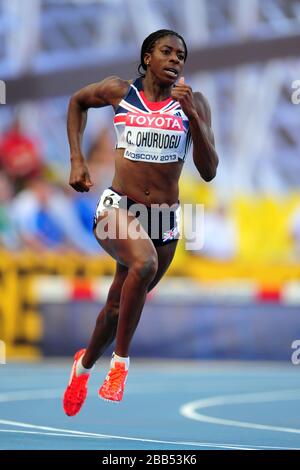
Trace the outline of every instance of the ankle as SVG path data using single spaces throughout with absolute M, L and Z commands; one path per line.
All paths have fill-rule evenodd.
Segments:
M 90 374 L 94 366 L 93 364 L 91 367 L 86 367 L 82 356 L 78 361 L 76 367 L 76 375 L 78 376 L 83 375 Z
M 94 365 L 94 362 L 88 361 L 85 357 L 84 355 L 81 360 L 81 362 L 82 366 L 86 369 L 92 369 Z
M 111 367 L 115 367 L 114 366 L 116 362 L 120 363 L 124 363 L 125 365 L 125 369 L 128 370 L 129 368 L 130 363 L 130 359 L 129 356 L 125 357 L 121 356 L 118 355 L 114 352 L 112 356 L 111 363 Z

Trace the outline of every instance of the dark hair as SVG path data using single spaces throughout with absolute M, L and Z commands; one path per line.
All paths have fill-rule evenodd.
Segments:
M 140 67 L 141 68 L 145 71 L 147 70 L 147 66 L 144 61 L 144 57 L 145 53 L 150 53 L 153 49 L 157 40 L 163 37 L 168 36 L 175 36 L 180 39 L 183 43 L 185 51 L 185 58 L 184 60 L 186 61 L 188 53 L 187 48 L 185 41 L 181 35 L 174 31 L 172 30 L 162 29 L 151 33 L 148 37 L 147 36 L 143 42 L 141 49 L 141 62 L 138 67 L 138 73 L 142 76 L 144 76 L 144 73 L 140 71 Z

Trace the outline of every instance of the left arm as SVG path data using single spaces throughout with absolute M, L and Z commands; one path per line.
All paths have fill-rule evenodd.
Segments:
M 193 93 L 191 87 L 185 84 L 182 77 L 172 91 L 172 97 L 179 101 L 184 112 L 189 119 L 189 123 L 193 142 L 193 159 L 198 172 L 205 181 L 211 181 L 216 175 L 216 170 L 219 162 L 215 147 L 214 136 L 211 127 L 211 114 L 208 102 L 204 96 L 198 92 Z

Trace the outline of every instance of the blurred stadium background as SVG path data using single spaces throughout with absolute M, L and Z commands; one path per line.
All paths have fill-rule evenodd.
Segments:
M 181 202 L 186 203 L 203 203 L 205 207 L 205 240 L 203 250 L 188 252 L 182 239 L 175 259 L 166 277 L 149 297 L 133 344 L 132 355 L 144 357 L 171 357 L 178 358 L 291 360 L 291 343 L 300 336 L 300 140 L 299 125 L 300 107 L 292 103 L 292 83 L 300 77 L 300 2 L 296 0 L 65 0 L 1 0 L 0 5 L 0 78 L 6 83 L 6 104 L 0 104 L 0 337 L 6 343 L 7 359 L 70 355 L 87 341 L 100 308 L 104 301 L 115 264 L 96 244 L 91 231 L 93 211 L 100 191 L 110 183 L 112 178 L 114 137 L 111 124 L 111 109 L 91 110 L 85 135 L 84 147 L 95 186 L 90 193 L 82 195 L 68 187 L 69 159 L 66 132 L 66 114 L 69 97 L 79 88 L 113 74 L 129 79 L 136 76 L 141 43 L 150 32 L 162 28 L 174 29 L 184 36 L 189 48 L 185 77 L 189 84 L 206 95 L 212 108 L 213 125 L 220 162 L 217 178 L 210 184 L 201 181 L 189 157 L 181 179 Z

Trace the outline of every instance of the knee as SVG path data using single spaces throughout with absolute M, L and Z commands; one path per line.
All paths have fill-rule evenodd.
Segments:
M 157 272 L 158 266 L 158 261 L 156 253 L 155 255 L 151 255 L 146 258 L 147 259 L 142 260 L 138 260 L 134 263 L 130 269 L 135 275 L 137 278 L 143 281 L 146 281 L 150 283 L 154 278 Z

